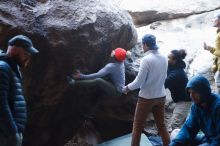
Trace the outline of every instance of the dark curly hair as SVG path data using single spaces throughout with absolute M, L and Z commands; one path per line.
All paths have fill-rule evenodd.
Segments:
M 179 50 L 172 50 L 171 53 L 173 54 L 174 58 L 178 60 L 182 60 L 185 59 L 185 58 L 187 54 L 185 49 L 181 49 Z

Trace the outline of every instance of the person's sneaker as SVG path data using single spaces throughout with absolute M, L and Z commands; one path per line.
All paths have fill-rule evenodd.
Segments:
M 72 77 L 68 76 L 66 76 L 67 81 L 69 85 L 74 86 L 75 85 L 75 81 Z

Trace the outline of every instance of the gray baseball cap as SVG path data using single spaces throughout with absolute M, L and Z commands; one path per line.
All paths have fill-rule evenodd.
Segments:
M 31 55 L 38 53 L 39 51 L 35 48 L 33 46 L 32 41 L 26 36 L 22 35 L 18 35 L 16 36 L 15 36 L 8 41 L 8 45 L 13 46 L 21 47 L 25 49 L 28 53 L 33 54 Z

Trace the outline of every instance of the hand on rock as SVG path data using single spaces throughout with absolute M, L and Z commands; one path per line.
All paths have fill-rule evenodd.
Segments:
M 80 74 L 81 73 L 77 72 L 73 74 L 73 78 L 75 79 L 79 79 L 80 78 Z
M 72 77 L 68 76 L 66 76 L 66 77 L 68 84 L 74 86 L 75 85 L 75 81 Z

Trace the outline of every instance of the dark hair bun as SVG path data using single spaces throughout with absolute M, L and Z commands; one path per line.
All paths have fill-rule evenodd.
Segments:
M 179 49 L 181 50 L 172 50 L 171 52 L 173 55 L 175 59 L 179 60 L 183 60 L 186 56 L 187 54 L 185 50 L 183 49 Z
M 179 52 L 179 59 L 181 59 L 181 60 L 185 59 L 185 58 L 187 54 L 185 49 L 180 49 Z

